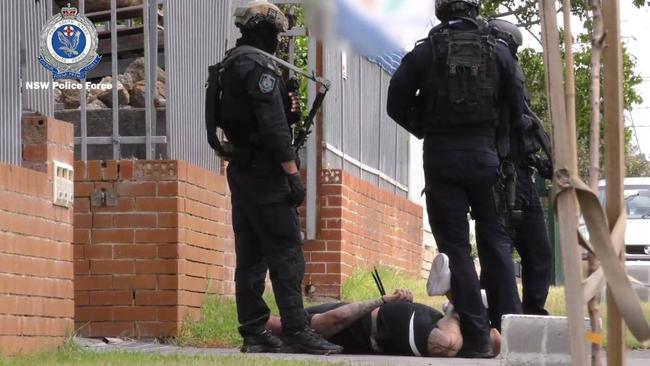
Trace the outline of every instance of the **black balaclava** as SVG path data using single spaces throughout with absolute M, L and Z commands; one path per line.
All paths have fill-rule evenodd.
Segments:
M 252 28 L 240 28 L 242 35 L 242 37 L 238 39 L 236 45 L 239 46 L 245 45 L 255 47 L 269 53 L 274 54 L 277 50 L 279 45 L 278 30 L 272 23 L 260 23 Z

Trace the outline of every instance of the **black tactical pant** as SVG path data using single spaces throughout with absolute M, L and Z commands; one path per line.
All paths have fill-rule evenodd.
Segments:
M 517 207 L 523 212 L 522 219 L 515 228 L 514 237 L 514 244 L 521 258 L 523 294 L 522 304 L 524 313 L 532 315 L 548 315 L 545 305 L 549 290 L 552 266 L 552 253 L 543 211 L 535 185 L 527 169 L 518 169 L 517 198 Z
M 481 301 L 480 286 L 471 253 L 469 234 L 468 212 L 470 208 L 475 219 L 478 249 L 482 268 L 491 270 L 489 285 L 486 289 L 489 298 L 492 327 L 500 328 L 500 319 L 502 314 L 521 313 L 521 306 L 515 280 L 511 249 L 512 244 L 507 234 L 502 217 L 498 215 L 492 189 L 497 180 L 498 158 L 494 152 L 451 150 L 445 151 L 425 152 L 425 162 L 427 209 L 431 226 L 439 251 L 449 256 L 451 275 L 451 290 L 453 303 L 460 316 L 462 334 L 469 344 L 489 341 L 490 326 L 486 310 Z
M 228 179 L 232 197 L 232 219 L 235 236 L 236 264 L 235 276 L 237 309 L 240 326 L 239 331 L 242 336 L 257 334 L 263 331 L 271 312 L 262 297 L 265 287 L 265 278 L 268 270 L 273 289 L 282 320 L 283 334 L 290 334 L 303 329 L 306 323 L 301 290 L 301 284 L 305 269 L 305 265 L 297 211 L 286 202 L 286 175 L 259 176 L 247 169 L 231 164 L 228 169 Z

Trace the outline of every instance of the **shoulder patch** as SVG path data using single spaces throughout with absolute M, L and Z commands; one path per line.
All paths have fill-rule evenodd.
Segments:
M 258 85 L 260 92 L 264 94 L 267 94 L 273 91 L 275 88 L 277 81 L 276 77 L 272 75 L 269 73 L 262 73 L 259 80 Z

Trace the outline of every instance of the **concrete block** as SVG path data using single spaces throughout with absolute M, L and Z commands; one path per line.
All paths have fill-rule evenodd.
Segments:
M 570 344 L 568 328 L 568 318 L 564 317 L 519 315 L 505 315 L 502 322 L 502 343 L 500 365 L 514 365 L 523 366 L 527 365 L 544 366 L 571 366 Z M 588 343 L 585 339 L 585 346 L 589 353 L 590 348 Z M 589 322 L 586 318 L 585 323 L 586 329 L 589 329 Z
M 647 262 L 639 261 L 638 262 L 630 261 L 625 263 L 626 265 L 627 273 L 638 280 L 643 283 L 650 283 L 650 266 Z M 638 286 L 633 284 L 633 288 L 634 288 L 641 301 L 646 302 L 650 301 L 650 289 L 642 286 Z

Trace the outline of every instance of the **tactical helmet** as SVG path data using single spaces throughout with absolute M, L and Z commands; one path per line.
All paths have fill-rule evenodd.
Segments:
M 443 9 L 454 3 L 463 3 L 471 7 L 474 7 L 478 9 L 480 5 L 480 0 L 436 0 L 435 3 L 435 9 L 438 14 L 442 8 Z
M 509 46 L 515 53 L 519 47 L 523 45 L 523 37 L 521 32 L 518 27 L 514 24 L 508 21 L 501 19 L 489 19 L 488 24 L 489 28 L 497 39 L 501 39 L 507 42 Z
M 288 21 L 285 15 L 276 5 L 264 0 L 255 0 L 242 7 L 237 8 L 234 13 L 235 21 L 236 26 L 242 29 L 252 29 L 257 25 L 264 22 L 269 23 L 275 26 L 279 32 L 286 32 L 288 29 Z

